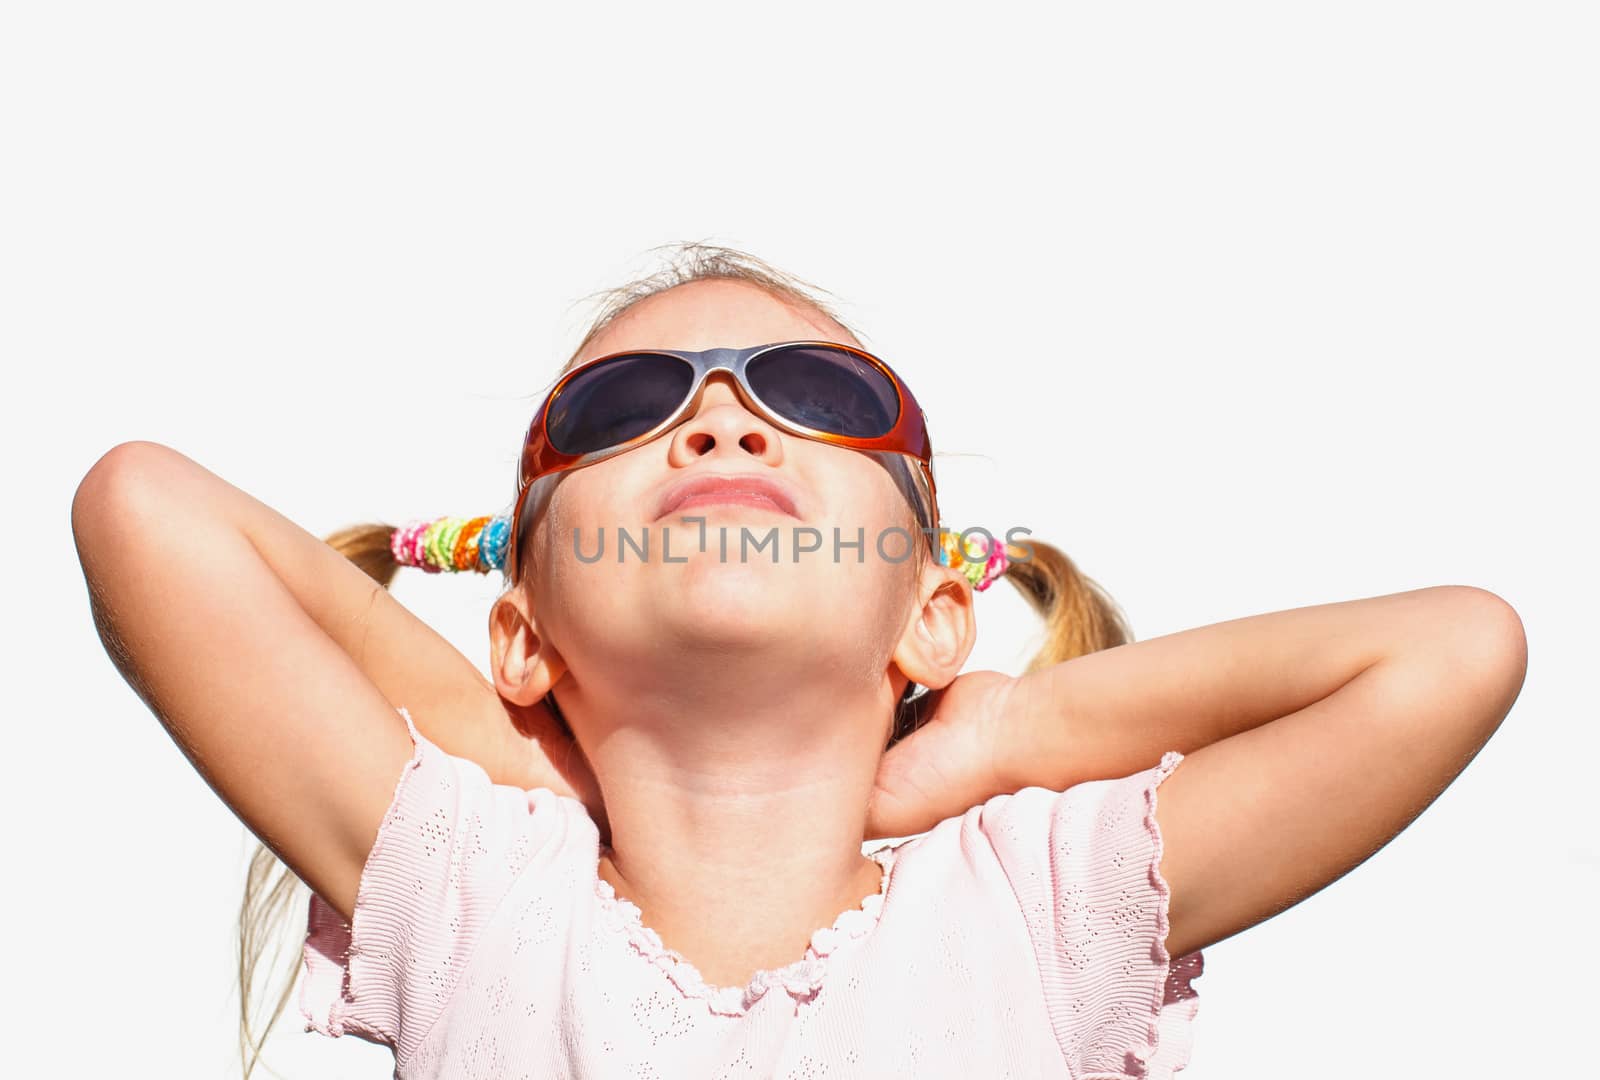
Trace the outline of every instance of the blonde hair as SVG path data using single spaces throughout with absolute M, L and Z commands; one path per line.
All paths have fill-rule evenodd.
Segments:
M 1024 670 L 1029 673 L 1132 640 L 1132 634 L 1118 606 L 1059 549 L 1030 537 L 1031 558 L 1012 560 L 1004 575 L 1044 620 L 1044 643 Z M 670 252 L 667 264 L 654 273 L 580 299 L 598 300 L 599 311 L 561 371 L 568 370 L 599 333 L 640 301 L 689 282 L 720 279 L 747 283 L 791 304 L 819 312 L 848 332 L 860 344 L 860 337 L 819 294 L 827 292 L 736 249 L 686 241 L 650 250 Z M 241 910 L 239 944 L 240 1048 L 247 1080 L 259 1059 L 266 1038 L 289 1002 L 301 958 L 297 948 L 293 970 L 264 1029 L 252 1039 L 249 1004 L 252 984 L 263 954 L 292 910 L 302 912 L 310 890 L 263 844 L 258 844 L 248 870 Z M 393 525 L 374 523 L 349 526 L 325 537 L 325 541 L 386 589 L 399 569 L 389 544 Z M 885 750 L 917 729 L 921 721 L 916 697 L 902 700 Z

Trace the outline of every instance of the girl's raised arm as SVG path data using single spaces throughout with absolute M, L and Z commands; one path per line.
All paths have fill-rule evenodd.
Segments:
M 1031 784 L 1060 790 L 1095 777 L 1116 777 L 1151 766 L 1169 749 L 1187 754 L 1161 788 L 1155 814 L 1165 845 L 1160 870 L 1171 890 L 1168 952 L 1176 957 L 1224 939 L 1302 901 L 1366 860 L 1421 814 L 1465 768 L 1497 729 L 1520 692 L 1527 666 L 1527 643 L 1519 615 L 1505 600 L 1481 588 L 1450 585 L 1248 616 L 1092 653 L 1018 680 L 1010 698 L 1003 770 L 1009 791 Z
M 71 519 L 97 628 L 114 662 L 211 787 L 268 847 L 345 918 L 351 918 L 361 870 L 413 746 L 395 706 L 405 705 L 424 734 L 446 751 L 478 762 L 495 782 L 571 792 L 533 741 L 518 736 L 494 688 L 459 652 L 334 549 L 267 506 L 170 448 L 146 441 L 115 446 L 90 469 L 75 493 Z

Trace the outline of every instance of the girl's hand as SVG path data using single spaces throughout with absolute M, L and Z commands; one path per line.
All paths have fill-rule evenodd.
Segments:
M 565 731 L 543 699 L 524 707 L 496 697 L 511 721 L 514 767 L 509 782 L 523 789 L 544 787 L 583 803 L 600 832 L 603 841 L 609 842 L 609 824 L 598 780 L 580 746 Z
M 972 671 L 959 676 L 942 690 L 931 691 L 916 704 L 923 719 L 917 730 L 893 746 L 881 759 L 873 793 L 869 798 L 865 838 L 910 836 L 927 830 L 940 821 L 958 815 L 996 795 L 1010 792 L 999 770 L 1006 704 L 1017 679 L 995 671 Z

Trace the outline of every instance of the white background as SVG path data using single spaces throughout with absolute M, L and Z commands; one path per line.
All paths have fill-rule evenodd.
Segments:
M 1590 787 L 1600 745 L 1593 702 L 1597 315 L 1597 23 L 1589 4 L 1125 5 L 1090 12 L 1040 4 L 565 5 L 563 10 L 398 4 L 17 4 L 0 20 L 0 315 L 9 532 L 5 850 L 10 1075 L 236 1077 L 235 928 L 250 837 L 119 676 L 96 638 L 68 524 L 73 488 L 102 452 L 129 438 L 172 445 L 319 535 L 356 521 L 504 511 L 531 402 L 586 328 L 580 297 L 648 268 L 652 245 L 697 238 L 747 249 L 837 293 L 868 344 L 907 375 L 932 419 L 947 520 L 1026 526 L 1065 549 L 1124 606 L 1140 639 L 1249 614 L 1455 582 L 1494 590 L 1522 614 L 1531 650 L 1526 688 L 1499 734 L 1436 803 L 1379 854 L 1298 907 L 1208 950 L 1191 1078 L 1582 1074 L 1593 1004 L 1593 916 L 1600 859 Z M 482 666 L 495 579 L 411 572 L 395 593 Z M 385 1049 L 305 1033 L 293 999 L 270 1040 L 267 1064 L 291 1078 L 387 1076 Z M 971 667 L 1019 667 L 1038 623 L 1005 586 L 979 598 L 982 637 Z

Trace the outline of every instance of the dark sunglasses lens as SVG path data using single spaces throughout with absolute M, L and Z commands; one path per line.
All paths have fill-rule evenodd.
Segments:
M 644 434 L 662 422 L 685 400 L 694 372 L 687 362 L 670 356 L 644 354 L 617 358 L 596 366 L 570 380 L 550 407 L 547 424 L 550 441 L 556 449 L 565 454 L 584 454 L 614 446 Z
M 899 398 L 893 381 L 880 368 L 848 351 L 809 346 L 801 346 L 769 352 L 752 360 L 745 372 L 752 388 L 769 406 L 801 426 L 856 438 L 879 438 L 892 430 L 899 417 Z

